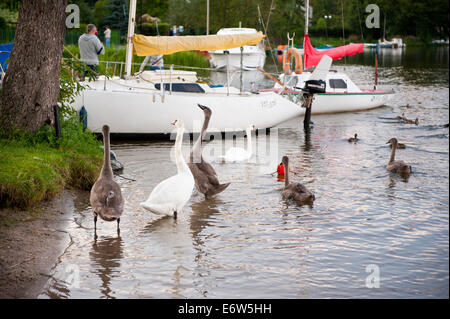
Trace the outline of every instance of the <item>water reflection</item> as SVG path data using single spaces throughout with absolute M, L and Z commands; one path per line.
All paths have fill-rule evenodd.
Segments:
M 111 281 L 120 275 L 120 268 L 121 264 L 120 261 L 123 257 L 123 242 L 121 237 L 108 237 L 94 240 L 89 255 L 94 273 L 101 279 L 100 294 L 105 298 L 115 298 L 114 292 L 111 288 Z
M 218 208 L 224 203 L 216 197 L 214 197 L 204 201 L 202 201 L 192 204 L 192 213 L 190 217 L 190 228 L 192 236 L 193 244 L 195 251 L 194 261 L 196 265 L 196 288 L 202 297 L 208 297 L 208 295 L 210 288 L 213 283 L 206 279 L 211 276 L 210 267 L 217 267 L 217 265 L 213 266 L 214 264 L 208 253 L 207 243 L 207 239 L 215 236 L 209 232 L 203 233 L 209 227 L 213 227 L 215 217 L 216 218 L 220 218 L 221 213 Z
M 221 214 L 217 207 L 224 203 L 218 198 L 214 197 L 207 200 L 194 203 L 190 206 L 193 212 L 190 218 L 190 229 L 191 229 L 195 247 L 199 249 L 200 246 L 204 245 L 203 239 L 201 235 L 202 230 L 206 227 L 210 225 L 211 221 L 211 217 L 216 217 Z

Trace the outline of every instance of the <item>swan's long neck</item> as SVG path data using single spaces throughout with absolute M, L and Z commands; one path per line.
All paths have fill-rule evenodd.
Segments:
M 110 158 L 110 146 L 109 131 L 107 134 L 103 133 L 104 145 L 104 160 L 101 172 L 102 177 L 107 177 L 112 178 L 113 176 L 113 172 L 111 167 Z
M 252 154 L 252 146 L 251 133 L 251 129 L 249 128 L 248 127 L 246 131 L 247 137 L 247 152 L 251 154 Z
M 284 165 L 284 169 L 285 183 L 285 187 L 288 186 L 289 182 L 289 168 L 288 164 L 282 164 Z
M 190 170 L 186 163 L 182 154 L 182 142 L 184 131 L 184 127 L 180 127 L 182 128 L 178 128 L 177 133 L 175 144 L 175 156 L 177 168 L 178 173 L 183 173 Z
M 197 163 L 201 162 L 202 150 L 201 145 L 202 147 L 202 140 L 204 139 L 208 125 L 209 125 L 210 117 L 205 115 L 205 117 L 201 131 L 197 140 L 192 149 L 190 156 L 190 162 L 193 163 Z
M 393 163 L 391 162 L 395 161 L 395 154 L 397 146 L 397 144 L 395 143 L 392 144 L 392 149 L 390 158 L 389 163 Z

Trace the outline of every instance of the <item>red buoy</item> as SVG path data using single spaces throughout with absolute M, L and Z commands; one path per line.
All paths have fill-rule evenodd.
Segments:
M 277 172 L 278 176 L 284 176 L 284 166 L 281 162 L 277 167 Z M 289 171 L 290 173 L 290 169 L 289 167 Z

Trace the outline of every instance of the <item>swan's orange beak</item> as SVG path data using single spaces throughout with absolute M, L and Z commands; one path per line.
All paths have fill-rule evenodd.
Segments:
M 171 122 L 171 125 L 175 125 L 177 121 L 176 119 L 175 121 Z

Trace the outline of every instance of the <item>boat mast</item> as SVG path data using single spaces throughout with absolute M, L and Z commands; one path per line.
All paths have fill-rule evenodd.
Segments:
M 131 66 L 133 50 L 132 38 L 134 34 L 135 23 L 136 7 L 136 0 L 130 0 L 129 14 L 128 29 L 127 40 L 126 51 L 125 72 L 125 76 L 130 78 L 131 74 Z
M 306 36 L 308 33 L 309 17 L 309 0 L 307 0 L 306 3 L 306 9 L 305 7 L 306 12 L 305 27 L 305 32 Z
M 306 9 L 305 27 L 305 35 L 308 35 L 308 31 L 309 17 L 309 0 L 306 0 L 306 6 L 305 11 Z M 304 53 L 303 55 L 303 64 L 305 67 L 306 63 L 306 57 Z M 305 43 L 305 39 L 303 42 L 303 47 Z
M 375 70 L 374 85 L 374 89 L 375 91 L 377 86 L 378 80 L 378 49 L 379 45 L 378 42 L 376 47 L 375 54 Z
M 206 24 L 206 35 L 209 35 L 209 0 L 207 0 L 207 9 Z

